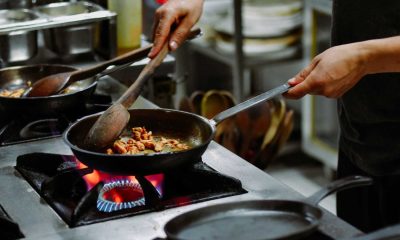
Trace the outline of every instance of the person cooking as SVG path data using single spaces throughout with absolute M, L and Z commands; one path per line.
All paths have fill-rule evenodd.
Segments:
M 346 190 L 337 194 L 337 215 L 364 232 L 368 232 L 400 222 L 400 161 L 400 109 L 397 105 L 400 101 L 400 1 L 392 0 L 333 0 L 332 29 L 332 47 L 315 57 L 309 64 L 288 82 L 292 87 L 284 96 L 291 99 L 298 99 L 308 94 L 319 95 L 337 99 L 340 132 L 337 177 L 342 178 L 349 175 L 363 175 L 372 177 L 375 183 L 371 186 Z M 203 0 L 170 0 L 157 10 L 156 18 L 154 46 L 149 56 L 154 57 L 168 38 L 170 49 L 175 50 L 183 41 L 189 30 L 201 15 Z M 176 29 L 170 34 L 171 28 Z
M 341 178 L 349 175 L 360 174 L 373 177 L 374 182 L 373 186 L 343 191 L 337 194 L 337 215 L 363 231 L 367 232 L 400 222 L 400 198 L 397 192 L 400 187 L 400 109 L 396 103 L 400 101 L 400 1 L 390 0 L 379 1 L 369 0 L 333 0 L 332 47 L 314 58 L 309 65 L 288 82 L 293 86 L 285 96 L 289 98 L 299 99 L 306 94 L 322 95 L 331 98 L 337 98 L 337 104 L 340 127 L 339 152 L 337 177 Z

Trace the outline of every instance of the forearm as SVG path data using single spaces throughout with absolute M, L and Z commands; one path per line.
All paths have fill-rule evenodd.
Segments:
M 360 50 L 365 67 L 365 73 L 368 74 L 390 72 L 400 72 L 400 36 L 387 38 L 371 40 L 358 43 Z

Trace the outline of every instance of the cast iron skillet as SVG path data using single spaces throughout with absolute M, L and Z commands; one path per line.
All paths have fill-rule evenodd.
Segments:
M 244 239 L 248 240 L 263 239 L 301 239 L 307 236 L 317 229 L 320 220 L 323 214 L 322 210 L 317 206 L 320 201 L 331 193 L 348 188 L 368 185 L 372 183 L 372 179 L 361 176 L 351 176 L 333 182 L 326 187 L 315 193 L 303 201 L 279 200 L 251 200 L 239 202 L 234 202 L 209 206 L 190 211 L 173 218 L 163 227 L 168 239 L 192 240 L 209 239 Z
M 182 167 L 189 166 L 199 161 L 202 155 L 210 142 L 214 137 L 217 124 L 227 118 L 239 112 L 282 93 L 287 91 L 290 87 L 287 83 L 246 101 L 222 112 L 210 120 L 198 115 L 182 111 L 167 109 L 129 109 L 130 117 L 127 129 L 144 126 L 148 130 L 152 131 L 154 136 L 161 136 L 179 139 L 192 146 L 187 150 L 175 152 L 166 152 L 144 155 L 131 155 L 117 154 L 109 155 L 105 153 L 105 149 L 100 152 L 89 151 L 84 145 L 84 140 L 89 130 L 101 113 L 96 114 L 84 117 L 75 122 L 64 132 L 63 137 L 65 141 L 79 161 L 92 168 L 106 172 L 121 175 L 145 175 L 175 170 Z
M 94 77 L 75 83 L 69 87 L 70 92 L 66 94 L 62 94 L 44 97 L 18 98 L 0 97 L 0 112 L 6 113 L 8 115 L 29 116 L 29 117 L 36 116 L 43 117 L 59 115 L 61 113 L 69 112 L 85 104 L 95 90 L 97 84 Z M 9 67 L 0 69 L 0 89 L 14 89 L 28 86 L 28 81 L 34 82 L 46 76 L 57 73 L 77 70 L 77 68 L 64 65 L 58 65 L 44 64 L 42 65 L 36 65 Z

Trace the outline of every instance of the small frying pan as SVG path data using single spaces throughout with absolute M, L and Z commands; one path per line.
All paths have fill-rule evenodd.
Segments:
M 72 111 L 84 103 L 88 101 L 97 86 L 95 78 L 88 78 L 69 87 L 68 92 L 69 93 L 52 96 L 31 98 L 20 98 L 0 97 L 0 112 L 3 112 L 9 115 L 34 116 L 38 116 L 42 117 L 53 116 L 67 112 Z M 33 83 L 41 78 L 50 74 L 77 70 L 78 69 L 70 66 L 54 64 L 39 64 L 37 65 L 17 66 L 0 69 L 0 90 L 3 89 L 11 90 L 21 88 L 28 88 L 28 82 Z
M 317 192 L 303 202 L 302 201 L 280 200 L 253 200 L 214 205 L 198 209 L 179 215 L 166 223 L 164 230 L 168 239 L 178 239 L 182 240 L 189 239 L 193 240 L 202 239 L 244 239 L 248 240 L 259 239 L 300 239 L 307 236 L 317 229 L 320 220 L 323 214 L 322 210 L 317 206 L 320 201 L 331 193 L 352 187 L 368 185 L 372 183 L 372 179 L 360 176 L 351 176 L 331 183 L 326 187 Z
M 214 137 L 217 124 L 239 112 L 282 93 L 288 90 L 290 87 L 287 83 L 239 104 L 220 113 L 210 120 L 201 116 L 191 113 L 176 110 L 166 109 L 130 109 L 129 113 L 131 117 L 127 125 L 127 129 L 144 126 L 148 130 L 153 132 L 153 136 L 162 136 L 168 138 L 175 138 L 188 144 L 191 147 L 187 150 L 172 152 L 165 152 L 150 154 L 137 154 L 133 155 L 123 154 L 117 154 L 107 155 L 105 150 L 98 152 L 92 151 L 86 148 L 84 144 L 84 140 L 89 130 L 93 125 L 101 113 L 88 116 L 80 119 L 67 128 L 63 135 L 65 141 L 79 161 L 92 168 L 106 172 L 121 175 L 145 175 L 175 170 L 178 168 L 192 165 L 200 160 L 202 155 L 211 141 Z

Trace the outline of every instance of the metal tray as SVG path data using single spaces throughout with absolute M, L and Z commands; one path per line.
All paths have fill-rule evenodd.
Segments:
M 35 19 L 26 21 L 8 21 L 0 25 L 0 35 L 8 34 L 16 31 L 27 30 L 38 30 L 51 28 L 71 26 L 73 25 L 97 22 L 102 20 L 115 18 L 116 13 L 106 10 L 97 4 L 83 1 L 79 2 L 74 2 L 75 6 L 66 8 L 64 3 L 55 3 L 44 6 L 35 7 L 30 10 L 34 13 L 38 15 L 39 17 Z

